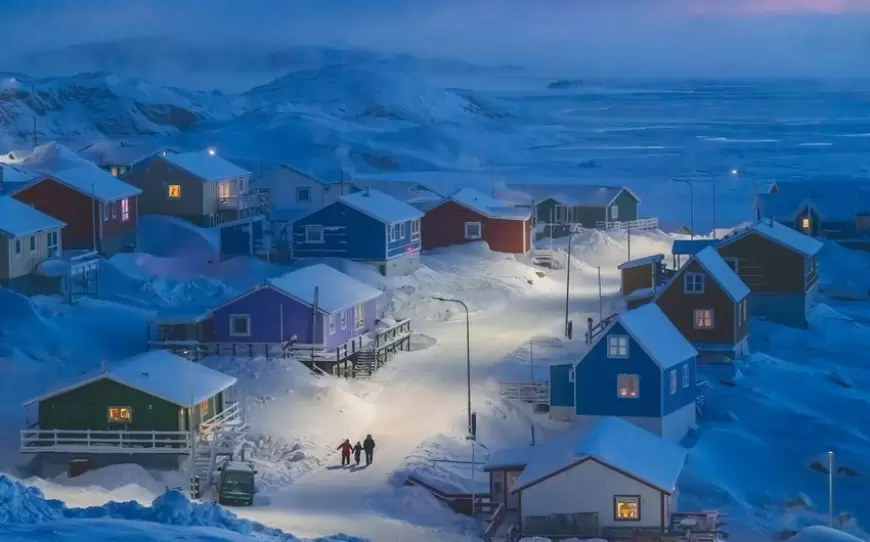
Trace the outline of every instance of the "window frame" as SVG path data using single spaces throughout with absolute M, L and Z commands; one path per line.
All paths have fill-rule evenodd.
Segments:
M 21 254 L 22 249 L 21 240 L 16 238 L 15 243 L 15 250 L 16 256 L 20 256 Z
M 414 219 L 411 224 L 411 237 L 412 241 L 417 240 L 421 238 L 421 219 Z
M 120 200 L 121 204 L 121 218 L 122 222 L 126 222 L 130 220 L 129 198 L 124 198 Z
M 616 522 L 640 522 L 642 515 L 642 500 L 640 495 L 613 495 L 613 520 Z M 627 501 L 636 504 L 637 514 L 637 518 L 627 518 L 619 516 L 619 507 L 620 501 Z
M 640 399 L 640 379 L 638 374 L 620 373 L 617 376 L 617 398 L 622 399 Z M 630 387 L 624 386 L 621 385 L 623 379 L 629 379 L 629 382 L 635 382 L 635 392 L 634 396 L 629 393 L 624 395 L 621 393 L 623 389 L 630 390 Z
M 130 406 L 107 406 L 107 422 L 110 424 L 131 424 L 133 420 L 133 408 Z M 113 410 L 118 410 L 119 413 L 125 410 L 129 413 L 129 419 L 123 419 L 122 417 L 114 418 L 112 415 Z
M 35 252 L 37 250 L 36 235 L 31 235 L 30 238 L 30 244 L 29 242 L 31 252 Z
M 743 321 L 745 324 L 748 320 L 748 311 L 747 307 L 748 303 L 747 304 L 747 299 L 743 299 L 742 302 L 742 309 Z
M 682 386 L 684 389 L 689 387 L 690 383 L 690 366 L 687 364 L 682 366 Z
M 405 236 L 405 223 L 404 222 L 400 223 L 395 223 L 390 226 L 389 235 L 389 242 L 392 243 L 398 242 L 403 240 Z
M 693 327 L 695 330 L 706 331 L 715 329 L 715 310 L 711 308 L 697 308 L 693 310 Z M 700 320 L 702 322 L 706 322 L 707 311 L 709 314 L 709 319 L 710 325 L 708 326 L 699 324 L 699 315 L 700 312 L 702 317 Z
M 669 371 L 669 391 L 671 395 L 676 394 L 678 389 L 677 369 L 673 369 Z
M 321 244 L 325 243 L 325 231 L 324 226 L 320 225 L 305 225 L 305 244 Z M 319 239 L 312 239 L 311 233 L 318 231 L 320 232 Z
M 303 186 L 301 187 L 296 187 L 296 192 L 295 194 L 297 203 L 312 203 L 312 192 L 311 187 L 307 186 Z M 300 196 L 303 192 L 307 194 L 307 196 L 304 200 Z
M 694 295 L 705 294 L 705 289 L 706 277 L 704 273 L 698 272 L 686 272 L 683 277 L 684 287 L 684 293 Z M 696 279 L 700 277 L 700 289 L 696 290 L 694 286 L 698 286 L 695 281 L 689 279 Z M 692 287 L 690 289 L 690 283 Z
M 110 203 L 111 213 L 111 217 L 112 219 L 116 219 L 118 215 L 118 205 L 117 201 L 114 201 Z
M 182 188 L 180 184 L 167 184 L 167 199 L 182 199 Z M 173 188 L 177 189 L 174 192 Z
M 48 256 L 51 257 L 55 256 L 59 251 L 59 238 L 60 238 L 58 230 L 53 230 L 48 232 L 47 231 L 46 244 L 46 251 Z
M 575 383 L 576 376 L 575 374 L 575 370 L 572 366 L 570 369 L 569 367 L 568 378 L 568 382 L 571 383 Z
M 615 221 L 619 220 L 619 206 L 617 205 L 613 205 L 610 207 L 611 211 L 611 221 Z
M 342 310 L 340 314 L 340 323 L 342 331 L 347 329 L 347 310 Z
M 628 335 L 614 334 L 607 336 L 607 357 L 610 359 L 628 359 L 630 355 L 630 343 Z M 619 341 L 624 340 L 624 354 L 622 354 L 623 346 Z M 615 343 L 615 349 L 614 346 L 614 341 Z
M 108 222 L 110 218 L 110 204 L 108 203 L 104 203 L 103 205 L 102 203 L 102 208 L 103 222 Z
M 334 335 L 336 331 L 336 324 L 335 313 L 330 313 L 328 316 L 328 334 L 330 335 Z
M 201 401 L 199 405 L 200 411 L 200 415 L 201 419 L 203 418 L 210 413 L 210 408 L 208 399 Z
M 251 337 L 251 318 L 250 314 L 231 314 L 228 316 L 229 322 L 229 336 L 234 337 Z M 237 320 L 243 320 L 246 322 L 246 326 L 247 330 L 243 333 L 235 331 L 235 327 L 234 325 Z
M 801 230 L 802 232 L 806 232 L 810 231 L 811 225 L 810 217 L 809 216 L 805 216 L 801 218 Z
M 357 331 L 363 329 L 365 326 L 365 303 L 360 303 L 354 306 L 354 329 Z
M 482 239 L 482 222 L 464 222 L 464 236 L 465 240 L 478 240 Z M 469 226 L 478 228 L 476 235 L 471 235 L 469 232 Z

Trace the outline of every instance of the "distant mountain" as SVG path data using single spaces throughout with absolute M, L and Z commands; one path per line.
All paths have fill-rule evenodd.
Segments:
M 583 81 L 576 79 L 568 80 L 570 79 L 560 79 L 562 80 L 551 81 L 547 86 L 548 89 L 555 90 L 563 90 L 583 86 Z

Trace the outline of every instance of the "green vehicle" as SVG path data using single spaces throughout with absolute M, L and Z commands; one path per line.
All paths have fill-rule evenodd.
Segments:
M 255 474 L 257 473 L 252 464 L 244 461 L 236 461 L 230 460 L 225 463 L 219 469 L 220 474 L 217 481 L 218 499 L 219 504 L 231 506 L 252 506 L 255 492 Z

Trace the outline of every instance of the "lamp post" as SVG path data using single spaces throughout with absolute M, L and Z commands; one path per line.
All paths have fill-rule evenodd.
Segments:
M 685 183 L 689 186 L 690 192 L 691 221 L 690 223 L 691 231 L 690 233 L 693 240 L 695 234 L 694 211 L 694 187 L 692 182 L 688 180 L 682 179 L 671 179 L 671 182 Z
M 744 176 L 749 177 L 752 181 L 752 214 L 751 221 L 753 224 L 757 222 L 759 213 L 757 196 L 758 197 L 757 177 L 752 173 L 735 168 L 730 171 L 731 175 L 739 178 Z
M 471 368 L 470 345 L 470 318 L 468 306 L 463 301 L 456 299 L 433 296 L 433 299 L 444 302 L 459 304 L 464 308 L 466 315 L 466 331 L 467 375 L 467 398 L 468 420 L 468 435 L 473 436 L 472 424 L 471 395 Z
M 571 251 L 573 235 L 575 232 L 576 226 L 569 228 L 568 236 L 568 244 L 566 265 L 567 267 L 566 288 L 565 311 L 565 315 L 564 332 L 566 337 L 569 337 L 569 309 L 570 287 L 571 256 Z

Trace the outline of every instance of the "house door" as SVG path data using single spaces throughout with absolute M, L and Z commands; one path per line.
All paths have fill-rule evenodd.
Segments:
M 492 503 L 496 506 L 505 502 L 505 471 L 490 471 L 490 494 Z
M 506 498 L 505 507 L 509 510 L 517 510 L 519 507 L 519 495 L 516 493 L 511 493 L 510 491 L 515 483 L 520 473 L 519 471 L 508 471 L 506 474 L 506 482 L 505 486 L 506 490 Z

